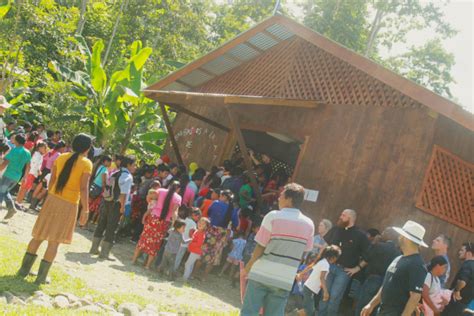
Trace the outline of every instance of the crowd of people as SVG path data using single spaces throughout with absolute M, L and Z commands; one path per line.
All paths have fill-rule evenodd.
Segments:
M 469 312 L 474 296 L 474 244 L 466 241 L 459 250 L 459 258 L 448 258 L 451 239 L 442 233 L 431 243 L 432 257 L 424 259 L 420 253 L 420 247 L 429 247 L 424 241 L 425 227 L 413 221 L 407 221 L 403 227 L 388 227 L 381 233 L 375 228 L 364 230 L 356 225 L 357 213 L 350 209 L 343 210 L 335 226 L 327 219 L 322 219 L 317 227 L 301 210 L 304 198 L 304 187 L 292 182 L 283 169 L 273 170 L 270 156 L 251 154 L 255 169 L 244 171 L 242 158 L 236 155 L 219 166 L 206 170 L 195 163 L 185 166 L 174 163 L 165 154 L 152 165 L 141 162 L 139 167 L 134 156 L 105 154 L 93 146 L 93 139 L 85 134 L 78 134 L 69 144 L 62 139 L 62 133 L 46 131 L 43 125 L 8 123 L 2 130 L 0 171 L 4 171 L 0 183 L 0 203 L 6 201 L 7 213 L 4 219 L 11 219 L 19 209 L 38 214 L 30 242 L 17 275 L 27 277 L 36 259 L 39 246 L 46 240 L 48 246 L 39 267 L 36 283 L 45 283 L 60 244 L 71 244 L 76 226 L 95 230 L 89 253 L 103 260 L 114 260 L 111 251 L 117 242 L 128 240 L 136 244 L 134 253 L 129 255 L 132 263 L 157 273 L 170 280 L 205 282 L 211 272 L 228 277 L 230 286 L 244 285 L 242 315 L 282 315 L 291 307 L 306 315 L 414 315 L 462 315 Z M 450 282 L 450 261 L 462 260 L 461 267 Z M 30 202 L 29 210 L 22 205 L 24 199 Z M 251 177 L 256 178 L 257 186 L 251 184 Z

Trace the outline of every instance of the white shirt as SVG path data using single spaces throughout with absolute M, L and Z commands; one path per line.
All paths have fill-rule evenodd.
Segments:
M 329 272 L 330 265 L 327 259 L 322 259 L 314 266 L 312 271 L 305 283 L 305 286 L 309 289 L 314 293 L 317 294 L 320 292 L 321 288 L 321 273 L 324 272 Z M 327 277 L 328 273 L 326 273 L 325 280 Z
M 183 235 L 184 237 L 184 241 L 181 245 L 181 247 L 188 247 L 189 243 L 192 239 L 189 235 L 189 233 L 191 230 L 195 230 L 197 229 L 197 225 L 195 221 L 192 219 L 193 218 L 187 217 L 184 221 L 186 225 L 185 228 Z
M 34 175 L 32 176 L 37 177 L 39 176 L 41 172 L 41 168 L 43 160 L 43 155 L 41 155 L 41 153 L 37 151 L 36 150 L 32 157 L 30 163 L 30 169 L 29 174 Z
M 438 294 L 441 290 L 441 286 L 440 281 L 438 277 L 434 276 L 429 272 L 428 272 L 426 276 L 424 284 L 429 288 L 429 294 L 430 296 Z

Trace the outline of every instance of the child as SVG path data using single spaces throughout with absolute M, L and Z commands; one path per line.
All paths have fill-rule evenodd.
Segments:
M 202 252 L 202 246 L 204 242 L 207 228 L 210 224 L 209 218 L 202 217 L 198 222 L 197 229 L 194 233 L 191 241 L 188 247 L 189 256 L 185 264 L 185 270 L 183 278 L 186 283 L 193 271 L 194 266 L 195 262 L 201 258 Z
M 246 240 L 244 238 L 244 234 L 243 232 L 239 232 L 237 236 L 237 238 L 232 241 L 232 249 L 230 253 L 229 253 L 227 257 L 227 261 L 224 265 L 222 270 L 220 274 L 221 277 L 229 267 L 231 265 L 230 274 L 233 277 L 235 273 L 236 267 L 238 267 L 243 258 L 243 252 L 246 244 Z
M 197 208 L 193 208 L 191 212 L 186 206 L 181 206 L 180 210 L 182 208 L 186 208 L 186 218 L 184 221 L 186 225 L 184 232 L 184 240 L 181 244 L 180 248 L 176 257 L 175 267 L 175 271 L 178 269 L 190 243 L 193 235 L 197 227 L 197 223 L 201 216 L 201 211 Z
M 246 244 L 243 253 L 243 260 L 246 265 L 250 259 L 257 244 L 256 240 L 255 242 L 255 237 L 260 228 L 260 224 L 259 224 L 255 222 L 252 226 L 252 229 L 249 235 L 248 235 Z
M 304 296 L 303 301 L 305 313 L 309 316 L 314 315 L 315 311 L 315 302 L 324 301 L 329 301 L 329 293 L 326 284 L 326 278 L 329 271 L 330 265 L 335 263 L 341 254 L 340 248 L 334 245 L 325 248 L 322 253 L 319 261 L 314 266 L 312 271 L 305 283 L 303 291 Z M 323 290 L 321 294 L 321 289 Z
M 183 241 L 183 235 L 185 228 L 185 223 L 181 220 L 176 220 L 173 226 L 173 230 L 169 234 L 160 266 L 158 268 L 158 273 L 164 273 L 168 272 L 168 280 L 174 280 L 175 276 L 175 263 L 177 254 L 182 241 Z

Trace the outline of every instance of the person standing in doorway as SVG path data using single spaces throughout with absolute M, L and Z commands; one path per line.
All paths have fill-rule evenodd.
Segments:
M 381 288 L 372 300 L 363 309 L 360 316 L 369 316 L 380 303 L 380 307 L 377 316 L 410 316 L 414 313 L 421 298 L 424 283 L 427 273 L 423 259 L 419 252 L 419 246 L 428 247 L 423 240 L 425 233 L 425 228 L 421 225 L 413 221 L 407 221 L 402 228 L 394 227 L 394 229 L 399 235 L 399 245 L 403 255 L 395 258 L 388 268 Z
M 121 217 L 125 211 L 125 206 L 131 191 L 133 183 L 133 173 L 136 171 L 135 158 L 131 156 L 126 156 L 121 159 L 120 169 L 113 174 L 107 179 L 103 193 L 104 205 L 101 209 L 99 218 L 99 222 L 94 234 L 92 245 L 90 251 L 91 254 L 98 254 L 100 259 L 110 260 L 109 255 L 114 243 L 115 237 L 115 232 L 118 226 Z M 101 246 L 100 253 L 99 252 L 99 246 Z
M 30 242 L 17 275 L 25 278 L 29 273 L 37 257 L 37 251 L 44 240 L 48 241 L 48 245 L 39 269 L 35 283 L 40 284 L 45 283 L 51 266 L 56 256 L 60 244 L 71 244 L 77 218 L 79 202 L 82 207 L 80 222 L 83 226 L 87 222 L 88 216 L 88 203 L 89 181 L 92 170 L 92 162 L 86 158 L 93 140 L 85 134 L 78 134 L 72 142 L 72 153 L 64 154 L 58 157 L 52 167 L 49 193 L 36 221 L 32 233 L 33 237 Z
M 337 226 L 332 228 L 325 237 L 326 242 L 330 245 L 334 245 L 339 246 L 342 252 L 336 264 L 331 265 L 330 271 L 327 277 L 327 285 L 329 293 L 329 300 L 324 301 L 320 300 L 319 311 L 318 315 L 325 316 L 330 316 L 337 315 L 341 302 L 352 277 L 353 273 L 349 272 L 350 269 L 358 268 L 360 272 L 359 264 L 362 256 L 367 250 L 370 244 L 366 234 L 361 230 L 355 226 L 357 214 L 353 209 L 346 209 L 341 214 L 337 222 Z
M 279 316 L 284 314 L 285 307 L 301 260 L 305 252 L 311 251 L 313 247 L 314 224 L 312 220 L 303 214 L 300 209 L 304 199 L 304 189 L 301 185 L 294 183 L 286 185 L 279 198 L 279 210 L 272 211 L 264 217 L 260 228 L 255 238 L 257 244 L 250 260 L 245 267 L 245 272 L 248 276 L 248 283 L 241 312 L 241 316 L 259 315 L 259 311 L 263 307 L 265 315 Z
M 441 285 L 442 288 L 446 288 L 446 282 L 448 281 L 450 274 L 450 265 L 448 255 L 448 250 L 452 243 L 451 238 L 444 234 L 441 234 L 433 240 L 431 248 L 434 252 L 436 257 L 437 256 L 442 256 L 446 259 L 447 263 L 446 271 L 443 275 L 439 277 Z

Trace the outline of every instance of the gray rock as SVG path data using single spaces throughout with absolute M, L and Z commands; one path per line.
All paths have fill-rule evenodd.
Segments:
M 87 305 L 89 306 L 84 306 L 77 309 L 77 311 L 86 312 L 102 313 L 102 309 L 98 306 L 94 305 Z
M 96 303 L 96 305 L 100 307 L 102 309 L 106 311 L 113 312 L 117 311 L 112 307 L 108 305 L 101 303 Z
M 68 308 L 70 304 L 70 303 L 67 297 L 62 295 L 57 295 L 53 300 L 53 306 L 56 308 L 62 308 L 60 309 Z
M 69 306 L 70 309 L 77 309 L 82 307 L 82 306 L 81 302 L 77 301 L 78 302 L 71 303 Z
M 83 298 L 79 300 L 80 304 L 83 306 L 87 306 L 94 305 L 94 303 L 90 300 Z
M 152 292 L 154 290 L 154 286 L 150 285 L 148 288 L 148 291 Z
M 158 315 L 161 316 L 178 316 L 178 314 L 170 312 L 159 312 Z
M 2 296 L 3 296 L 7 299 L 7 303 L 10 304 L 11 304 L 11 301 L 16 297 L 10 292 L 6 291 L 4 292 L 3 292 Z
M 84 298 L 86 300 L 93 302 L 94 301 L 92 296 L 88 294 L 89 295 L 85 295 Z
M 8 302 L 7 298 L 4 296 L 0 296 L 0 305 L 6 305 Z
M 150 309 L 145 309 L 138 314 L 141 316 L 157 316 L 159 315 L 157 311 L 149 310 Z
M 70 293 L 61 293 L 63 294 L 58 294 L 64 296 L 68 299 L 68 300 L 70 304 L 77 302 L 79 302 L 80 299 L 75 295 Z
M 132 303 L 122 303 L 118 308 L 118 312 L 122 313 L 126 316 L 138 316 L 140 313 L 140 307 L 138 304 Z
M 108 315 L 113 316 L 124 316 L 124 314 L 117 312 L 112 312 Z
M 42 296 L 46 296 L 48 295 L 43 292 L 44 291 L 37 290 L 39 291 L 35 291 L 33 296 L 36 297 Z
M 36 299 L 35 299 L 31 301 L 31 305 L 39 306 L 49 308 L 53 308 L 53 305 L 48 301 Z

